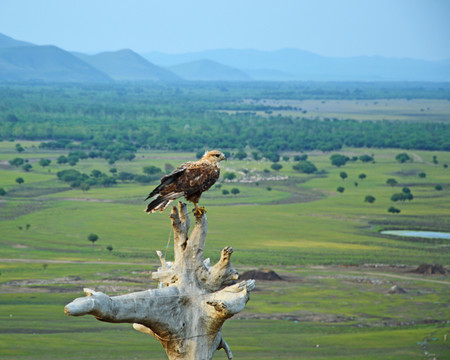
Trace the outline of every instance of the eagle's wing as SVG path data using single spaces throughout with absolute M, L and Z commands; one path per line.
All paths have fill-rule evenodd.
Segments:
M 219 168 L 210 164 L 199 162 L 188 162 L 178 167 L 172 172 L 161 179 L 161 183 L 150 193 L 146 200 L 156 195 L 156 197 L 147 207 L 146 212 L 162 211 L 174 200 L 184 195 L 188 201 L 197 202 L 202 193 L 210 188 L 219 178 L 220 172 Z
M 207 190 L 216 182 L 219 177 L 220 173 L 220 169 L 217 167 L 210 164 L 204 163 L 194 163 L 188 167 L 179 180 L 182 184 L 182 188 L 186 194 L 201 193 Z
M 160 185 L 157 186 L 147 197 L 144 201 L 158 194 L 166 188 L 166 186 L 170 185 L 171 184 L 179 178 L 185 171 L 190 164 L 189 162 L 181 165 L 174 170 L 170 173 L 162 177 L 160 181 Z

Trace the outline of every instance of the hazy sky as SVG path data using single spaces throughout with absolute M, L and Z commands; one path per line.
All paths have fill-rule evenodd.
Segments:
M 272 50 L 289 47 L 310 51 L 321 55 L 342 57 L 364 55 L 377 55 L 389 57 L 407 57 L 432 60 L 450 59 L 450 0 L 214 0 L 0 0 L 0 32 L 13 38 L 40 44 L 53 44 L 70 51 L 96 52 L 129 48 L 139 52 L 160 51 L 170 53 L 179 53 L 211 49 L 226 48 Z

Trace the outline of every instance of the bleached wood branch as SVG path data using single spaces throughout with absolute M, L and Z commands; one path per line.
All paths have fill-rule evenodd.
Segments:
M 174 232 L 174 263 L 167 262 L 161 252 L 157 252 L 162 265 L 151 277 L 165 284 L 163 288 L 110 297 L 104 293 L 84 288 L 86 297 L 78 298 L 65 307 L 66 314 L 74 316 L 94 315 L 98 320 L 115 323 L 124 322 L 133 323 L 134 329 L 153 336 L 162 344 L 165 349 L 169 359 L 211 359 L 216 349 L 224 349 L 229 359 L 233 357 L 228 344 L 223 340 L 221 332 L 223 323 L 229 318 L 243 310 L 249 299 L 249 292 L 255 288 L 255 280 L 243 281 L 236 284 L 232 283 L 238 279 L 238 273 L 232 266 L 230 260 L 233 249 L 227 246 L 222 250 L 220 259 L 212 268 L 203 257 L 208 225 L 206 215 L 196 216 L 194 227 L 189 237 L 190 221 L 186 205 L 180 203 L 178 208 L 174 206 L 170 215 Z

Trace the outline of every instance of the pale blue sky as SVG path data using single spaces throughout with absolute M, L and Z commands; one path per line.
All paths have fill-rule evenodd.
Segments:
M 224 48 L 271 50 L 289 47 L 310 51 L 321 55 L 342 57 L 364 55 L 376 55 L 388 57 L 407 57 L 431 60 L 450 58 L 450 0 L 221 0 L 0 0 L 0 32 L 14 38 L 39 44 L 53 44 L 70 51 L 96 52 L 129 48 L 139 52 L 160 51 L 170 53 L 175 53 Z

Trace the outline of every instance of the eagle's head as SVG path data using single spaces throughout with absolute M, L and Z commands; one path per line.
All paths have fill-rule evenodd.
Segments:
M 221 161 L 226 159 L 225 155 L 221 152 L 217 150 L 214 150 L 205 152 L 201 160 L 202 161 L 207 161 L 213 164 L 217 164 Z

